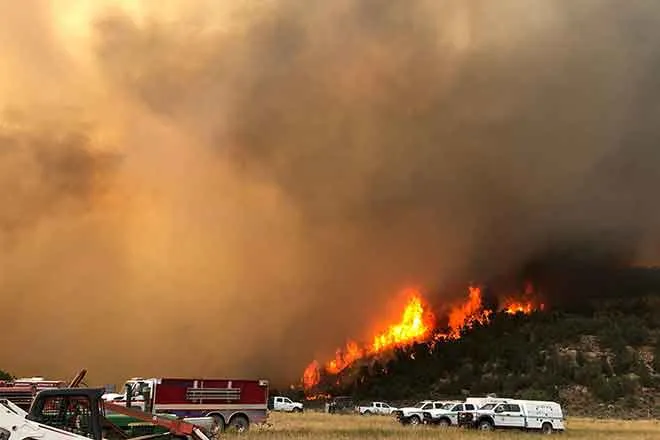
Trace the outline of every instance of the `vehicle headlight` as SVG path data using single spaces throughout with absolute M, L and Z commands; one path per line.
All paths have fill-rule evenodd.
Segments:
M 3 428 L 0 428 L 0 440 L 7 440 L 10 438 L 11 434 L 9 431 Z

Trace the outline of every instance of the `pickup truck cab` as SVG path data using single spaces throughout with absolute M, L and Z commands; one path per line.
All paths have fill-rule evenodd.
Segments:
M 459 414 L 459 425 L 475 428 L 482 430 L 505 429 L 537 430 L 549 435 L 556 431 L 565 431 L 563 411 L 559 403 L 546 401 L 512 400 L 499 403 L 488 403 L 481 408 L 471 413 L 463 412 Z
M 388 404 L 384 402 L 372 402 L 366 406 L 357 406 L 357 412 L 361 415 L 391 415 L 398 408 L 393 407 Z
M 442 408 L 433 409 L 423 412 L 423 419 L 425 424 L 437 425 L 442 427 L 457 426 L 458 424 L 458 415 L 462 412 L 473 412 L 478 408 L 472 403 L 455 402 L 445 404 Z
M 506 402 L 508 399 L 492 397 L 469 397 L 464 402 L 458 401 L 449 403 L 441 409 L 430 410 L 423 413 L 425 424 L 429 424 L 438 425 L 443 427 L 450 426 L 456 426 L 460 423 L 458 419 L 460 413 L 464 413 L 468 414 L 473 413 L 480 408 L 489 403 L 493 403 Z
M 271 407 L 270 409 L 273 411 L 286 412 L 292 412 L 299 413 L 303 412 L 303 404 L 299 402 L 293 402 L 290 398 L 282 396 L 274 396 L 271 402 L 269 402 Z
M 399 422 L 403 424 L 418 425 L 423 422 L 423 412 L 441 408 L 449 402 L 445 401 L 438 401 L 424 400 L 410 407 L 406 407 L 400 408 L 392 412 Z

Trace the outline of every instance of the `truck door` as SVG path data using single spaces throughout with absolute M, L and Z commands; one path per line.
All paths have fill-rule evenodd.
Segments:
M 525 427 L 525 417 L 519 404 L 501 404 L 496 410 L 496 424 L 503 427 L 520 428 Z
M 458 413 L 463 411 L 464 409 L 464 405 L 462 404 L 457 404 L 451 409 L 451 413 L 449 414 L 449 418 L 451 422 L 452 425 L 456 426 L 458 423 Z
M 464 412 L 471 412 L 476 410 L 477 409 L 475 405 L 470 403 L 466 403 L 464 406 Z M 460 416 L 460 413 L 457 413 L 456 416 L 457 423 Z

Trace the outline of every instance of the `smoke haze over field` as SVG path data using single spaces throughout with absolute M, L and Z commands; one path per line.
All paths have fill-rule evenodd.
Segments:
M 660 184 L 659 109 L 660 5 L 647 1 L 466 0 L 386 2 L 369 0 L 216 2 L 212 0 L 150 1 L 24 1 L 0 0 L 0 287 L 4 324 L 0 344 L 6 348 L 0 367 L 22 375 L 72 376 L 79 367 L 89 368 L 93 381 L 118 381 L 134 375 L 257 375 L 294 382 L 305 363 L 377 324 L 392 296 L 405 285 L 421 285 L 433 290 L 458 279 L 496 278 L 519 272 L 559 245 L 601 249 L 617 263 L 658 262 L 660 208 L 654 197 Z

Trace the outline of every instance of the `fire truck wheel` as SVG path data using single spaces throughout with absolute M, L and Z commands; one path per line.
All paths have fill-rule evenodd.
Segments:
M 219 415 L 215 414 L 210 416 L 213 420 L 213 423 L 210 429 L 210 439 L 214 440 L 219 438 L 221 433 L 223 432 L 225 427 L 223 418 Z
M 247 431 L 249 427 L 249 422 L 247 418 L 240 415 L 238 415 L 231 418 L 229 425 L 230 430 L 235 432 L 242 433 Z

